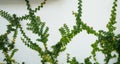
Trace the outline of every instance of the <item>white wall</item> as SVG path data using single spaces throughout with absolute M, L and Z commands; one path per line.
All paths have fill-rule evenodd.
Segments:
M 75 22 L 75 18 L 72 14 L 72 11 L 76 11 L 77 9 L 77 0 L 49 0 L 45 6 L 40 11 L 35 14 L 39 16 L 40 16 L 42 21 L 46 22 L 46 25 L 50 28 L 49 32 L 50 34 L 48 44 L 50 50 L 50 46 L 55 45 L 53 44 L 57 43 L 60 38 L 60 34 L 58 30 L 65 22 L 71 29 Z M 82 16 L 82 20 L 90 26 L 92 26 L 95 30 L 99 30 L 104 29 L 102 30 L 107 30 L 106 25 L 109 20 L 110 16 L 111 7 L 112 7 L 113 0 L 83 0 L 83 8 L 82 12 L 83 12 Z M 70 53 L 71 57 L 77 56 L 75 57 L 81 62 L 83 62 L 83 59 L 89 56 L 92 49 L 90 45 L 95 41 L 96 37 L 92 35 L 88 35 L 85 30 L 78 35 L 72 39 L 72 40 L 67 46 L 67 48 L 65 52 L 60 53 L 60 56 L 58 57 L 59 61 L 59 64 L 63 64 L 62 63 L 66 64 L 66 53 Z M 16 48 L 20 49 L 19 50 L 15 55 L 14 57 L 18 62 L 22 62 L 23 61 L 27 63 L 25 64 L 40 64 L 40 59 L 37 52 L 34 51 L 25 46 L 20 39 L 21 35 L 19 32 L 19 34 L 16 43 Z M 28 12 L 26 9 L 25 3 L 24 0 L 0 0 L 0 9 L 3 10 L 4 10 L 12 14 L 16 14 L 19 16 L 21 16 L 25 14 L 28 14 Z M 0 34 L 4 33 L 6 29 L 6 26 L 8 23 L 4 18 L 0 17 Z M 26 26 L 25 25 L 27 21 L 23 21 L 21 22 L 28 36 L 30 36 L 33 41 L 35 41 L 36 35 L 31 35 L 31 32 L 30 32 L 25 29 Z M 117 16 L 117 20 L 119 23 L 116 24 L 117 28 L 118 27 L 116 31 L 115 32 L 116 34 L 120 32 L 120 27 L 119 29 L 120 24 L 120 11 L 117 11 L 118 15 Z M 100 63 L 101 64 L 103 64 L 103 58 L 104 58 L 103 54 L 98 53 L 98 55 L 97 57 Z M 40 3 L 39 0 L 35 0 L 37 1 L 30 1 L 32 5 L 33 9 L 34 8 Z M 4 57 L 0 50 L 0 62 L 2 61 Z M 116 59 L 112 59 L 110 63 L 111 64 L 116 61 Z M 120 1 L 118 0 L 119 1 L 118 10 L 120 10 Z M 38 44 L 42 45 L 39 43 L 38 43 Z

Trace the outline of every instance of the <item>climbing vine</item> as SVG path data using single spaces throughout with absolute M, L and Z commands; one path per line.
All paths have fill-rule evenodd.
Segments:
M 69 29 L 69 27 L 65 23 L 59 30 L 61 34 L 61 36 L 60 40 L 56 44 L 52 46 L 52 50 L 48 50 L 47 42 L 48 40 L 49 32 L 48 34 L 49 29 L 50 28 L 45 25 L 45 22 L 42 21 L 39 16 L 35 15 L 36 12 L 41 10 L 42 7 L 46 4 L 47 0 L 44 0 L 39 6 L 34 9 L 32 9 L 30 4 L 29 1 L 30 0 L 25 0 L 27 8 L 27 9 L 29 12 L 29 13 L 24 15 L 20 17 L 15 14 L 10 14 L 10 13 L 0 9 L 0 16 L 6 19 L 9 23 L 7 26 L 7 29 L 5 33 L 0 35 L 0 50 L 4 55 L 5 57 L 3 61 L 4 61 L 8 64 L 19 64 L 13 57 L 16 52 L 20 50 L 15 47 L 15 44 L 18 33 L 19 30 L 21 34 L 22 34 L 21 39 L 24 44 L 31 49 L 36 51 L 37 52 L 38 52 L 40 58 L 42 58 L 41 61 L 42 64 L 50 63 L 51 64 L 58 64 L 58 62 L 57 58 L 61 52 L 64 52 L 66 48 L 66 46 L 72 39 L 73 38 L 77 35 L 84 30 L 89 34 L 92 34 L 97 37 L 97 40 L 91 45 L 93 49 L 91 52 L 91 56 L 88 57 L 84 59 L 84 63 L 82 63 L 79 61 L 77 61 L 76 57 L 70 58 L 69 56 L 71 55 L 67 54 L 67 59 L 66 59 L 68 64 L 99 64 L 99 63 L 96 58 L 96 52 L 101 52 L 105 55 L 105 59 L 104 60 L 105 64 L 108 64 L 110 59 L 115 58 L 117 58 L 118 59 L 116 63 L 113 64 L 120 64 L 120 34 L 117 34 L 117 36 L 114 32 L 116 28 L 116 27 L 113 25 L 117 23 L 116 18 L 116 14 L 117 8 L 116 10 L 117 4 L 117 0 L 114 0 L 111 12 L 111 16 L 109 21 L 107 25 L 106 24 L 106 28 L 108 28 L 108 31 L 101 30 L 97 31 L 92 28 L 82 21 L 81 16 L 82 18 L 82 0 L 78 0 L 78 8 L 77 12 L 73 12 L 74 17 L 75 15 L 76 21 L 75 25 L 73 25 L 73 29 Z M 32 41 L 30 37 L 28 37 L 24 31 L 22 26 L 20 22 L 24 21 L 22 20 L 29 20 L 30 22 L 26 24 L 27 28 L 26 29 L 39 36 L 37 38 L 36 36 L 36 41 L 43 44 L 44 48 L 44 49 L 40 47 L 37 43 Z M 11 41 L 8 37 L 11 33 L 12 33 L 14 33 L 12 39 Z M 112 52 L 116 52 L 117 54 L 112 55 Z M 94 61 L 91 61 L 91 59 L 94 59 Z M 25 62 L 22 62 L 22 64 L 25 64 Z

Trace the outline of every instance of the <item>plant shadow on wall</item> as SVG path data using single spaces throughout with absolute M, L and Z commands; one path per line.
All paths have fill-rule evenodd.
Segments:
M 21 38 L 22 41 L 25 45 L 26 46 L 39 53 L 39 57 L 41 57 L 42 58 L 41 63 L 44 64 L 50 63 L 51 64 L 58 64 L 58 62 L 57 58 L 61 52 L 65 51 L 66 47 L 66 46 L 72 39 L 74 37 L 78 34 L 84 30 L 89 34 L 92 34 L 97 37 L 97 40 L 91 45 L 93 49 L 90 56 L 84 59 L 84 63 L 80 63 L 83 61 L 77 61 L 75 57 L 74 57 L 70 59 L 69 54 L 67 54 L 67 59 L 66 59 L 68 64 L 99 64 L 99 63 L 96 58 L 96 52 L 101 52 L 105 55 L 105 59 L 104 60 L 105 64 L 108 64 L 110 59 L 115 58 L 117 58 L 118 59 L 116 63 L 113 64 L 120 64 L 120 34 L 115 35 L 114 31 L 116 30 L 116 27 L 113 25 L 117 23 L 116 18 L 116 14 L 117 0 L 114 0 L 112 8 L 111 13 L 110 19 L 107 25 L 106 24 L 106 28 L 108 28 L 108 31 L 101 30 L 97 31 L 96 31 L 91 27 L 87 25 L 87 24 L 83 22 L 81 18 L 82 14 L 82 0 L 78 0 L 78 10 L 77 12 L 73 12 L 74 17 L 75 15 L 76 21 L 76 22 L 74 26 L 73 25 L 73 29 L 69 29 L 69 27 L 65 23 L 59 30 L 61 34 L 61 36 L 60 40 L 56 44 L 51 47 L 52 49 L 53 50 L 48 50 L 47 44 L 49 33 L 48 34 L 49 28 L 44 24 L 46 23 L 41 21 L 43 20 L 40 20 L 40 17 L 35 15 L 35 13 L 41 9 L 46 2 L 48 0 L 44 0 L 39 6 L 34 9 L 32 9 L 30 4 L 29 1 L 30 0 L 25 0 L 27 8 L 27 9 L 29 12 L 29 14 L 26 14 L 20 17 L 19 18 L 16 14 L 12 14 L 12 15 L 7 12 L 3 10 L 0 10 L 0 16 L 6 19 L 9 23 L 7 26 L 7 29 L 5 33 L 0 35 L 0 50 L 4 55 L 5 57 L 3 61 L 8 64 L 19 64 L 13 57 L 16 52 L 19 51 L 16 47 L 15 49 L 15 44 L 18 32 L 19 31 L 20 31 L 22 35 Z M 31 22 L 27 23 L 27 27 L 26 29 L 39 36 L 38 39 L 36 36 L 36 41 L 43 44 L 44 48 L 43 50 L 38 44 L 37 44 L 31 40 L 31 38 L 27 36 L 22 27 L 20 22 L 24 21 L 22 20 L 28 20 Z M 11 41 L 8 37 L 12 32 L 13 34 L 12 40 Z M 114 50 L 117 54 L 116 55 L 112 55 L 112 53 Z M 25 62 L 22 62 L 22 64 L 25 64 Z M 95 61 L 90 61 L 93 59 Z

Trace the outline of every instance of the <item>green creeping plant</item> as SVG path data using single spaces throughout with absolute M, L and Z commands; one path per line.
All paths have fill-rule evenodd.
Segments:
M 82 18 L 82 0 L 78 0 L 78 8 L 77 12 L 73 12 L 74 17 L 75 15 L 76 21 L 75 25 L 73 25 L 73 29 L 69 29 L 69 27 L 65 23 L 59 30 L 61 34 L 61 36 L 60 40 L 56 44 L 52 46 L 52 50 L 48 50 L 47 41 L 48 41 L 49 33 L 48 34 L 49 29 L 50 28 L 45 25 L 45 22 L 42 22 L 42 21 L 39 16 L 36 16 L 35 13 L 41 9 L 46 3 L 47 0 L 44 0 L 39 6 L 34 9 L 32 9 L 30 4 L 29 1 L 30 0 L 25 0 L 27 8 L 27 9 L 29 12 L 29 14 L 19 17 L 15 14 L 12 15 L 7 12 L 3 10 L 0 10 L 0 16 L 8 20 L 9 24 L 7 25 L 7 29 L 5 33 L 0 35 L 0 50 L 4 55 L 5 57 L 3 61 L 8 64 L 20 64 L 13 58 L 14 54 L 19 50 L 15 48 L 15 44 L 18 32 L 19 31 L 20 31 L 22 35 L 21 39 L 24 44 L 31 49 L 36 51 L 37 52 L 38 52 L 40 58 L 42 58 L 41 63 L 44 64 L 50 63 L 51 64 L 58 64 L 58 62 L 57 58 L 61 52 L 64 52 L 66 48 L 66 46 L 72 39 L 74 37 L 84 30 L 89 34 L 92 34 L 97 37 L 97 40 L 91 45 L 93 49 L 91 52 L 91 56 L 88 57 L 84 59 L 84 63 L 82 63 L 79 61 L 77 61 L 76 57 L 70 58 L 69 56 L 71 55 L 67 54 L 67 58 L 66 60 L 68 64 L 99 64 L 99 63 L 96 58 L 96 52 L 101 52 L 105 55 L 105 59 L 104 60 L 105 64 L 108 64 L 110 59 L 115 58 L 117 58 L 118 59 L 116 63 L 113 64 L 120 64 L 120 34 L 115 35 L 114 30 L 117 28 L 113 25 L 117 23 L 116 18 L 116 14 L 117 8 L 116 10 L 117 4 L 117 0 L 114 0 L 111 12 L 111 16 L 109 21 L 107 25 L 106 26 L 108 29 L 108 31 L 101 30 L 97 31 L 92 28 L 82 21 L 81 16 Z M 30 39 L 31 38 L 27 36 L 22 27 L 20 22 L 24 21 L 22 20 L 29 20 L 30 22 L 26 24 L 27 28 L 26 29 L 39 36 L 40 37 L 36 37 L 36 41 L 43 44 L 44 48 L 43 50 L 38 44 L 37 44 Z M 8 36 L 12 32 L 14 33 L 11 41 L 8 37 Z M 112 55 L 112 51 L 113 53 L 114 51 L 119 55 Z M 22 62 L 22 64 L 25 64 L 25 62 Z M 93 59 L 95 61 L 90 61 Z

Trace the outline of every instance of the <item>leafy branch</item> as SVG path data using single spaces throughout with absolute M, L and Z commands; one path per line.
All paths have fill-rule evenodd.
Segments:
M 59 29 L 61 36 L 60 40 L 56 44 L 52 46 L 52 50 L 49 50 L 47 44 L 48 39 L 49 35 L 48 30 L 49 32 L 49 27 L 46 26 L 44 21 L 43 23 L 38 15 L 37 17 L 35 14 L 35 13 L 41 9 L 46 3 L 47 0 L 43 0 L 43 2 L 34 9 L 32 9 L 30 4 L 29 0 L 25 0 L 27 8 L 27 9 L 29 12 L 29 13 L 24 15 L 20 17 L 19 17 L 15 14 L 12 15 L 5 11 L 1 10 L 0 11 L 0 16 L 6 19 L 9 23 L 7 26 L 7 29 L 5 33 L 0 35 L 0 49 L 4 55 L 5 56 L 4 61 L 8 64 L 16 64 L 17 62 L 13 57 L 18 50 L 19 49 L 15 48 L 15 44 L 18 32 L 18 30 L 20 31 L 22 35 L 21 39 L 22 41 L 26 46 L 39 53 L 40 58 L 42 58 L 41 63 L 44 64 L 48 63 L 53 64 L 58 64 L 58 62 L 57 58 L 61 52 L 65 51 L 67 44 L 69 44 L 72 39 L 77 35 L 84 30 L 89 34 L 92 34 L 97 37 L 97 40 L 91 45 L 93 49 L 91 52 L 91 56 L 88 57 L 84 59 L 84 63 L 81 63 L 77 61 L 76 57 L 73 57 L 71 60 L 68 53 L 67 56 L 67 63 L 70 64 L 91 64 L 96 63 L 94 64 L 99 64 L 96 57 L 96 52 L 101 52 L 105 55 L 105 59 L 104 60 L 105 64 L 108 64 L 110 59 L 115 58 L 117 58 L 117 55 L 112 55 L 112 51 L 113 53 L 115 51 L 118 55 L 118 59 L 116 63 L 113 64 L 120 64 L 120 34 L 117 34 L 117 36 L 114 32 L 116 28 L 114 25 L 117 23 L 116 18 L 116 14 L 117 8 L 116 10 L 117 4 L 117 0 L 114 0 L 111 12 L 111 16 L 109 21 L 107 25 L 106 26 L 108 29 L 108 31 L 100 30 L 98 32 L 91 27 L 87 25 L 87 24 L 83 22 L 81 18 L 82 16 L 82 0 L 78 0 L 78 8 L 77 12 L 73 12 L 74 17 L 75 15 L 76 21 L 76 22 L 72 29 L 69 29 L 68 25 L 66 24 L 62 25 L 64 26 Z M 38 36 L 36 39 L 36 41 L 43 44 L 44 48 L 44 49 L 35 42 L 32 41 L 30 37 L 28 37 L 24 31 L 20 22 L 22 22 L 22 20 L 29 20 L 30 22 L 26 24 L 27 28 L 25 28 L 29 31 L 30 31 Z M 12 32 L 14 33 L 12 37 L 12 40 L 9 39 L 8 35 L 12 33 Z M 94 59 L 94 62 L 91 61 L 91 59 Z M 24 64 L 24 63 L 25 62 L 21 63 Z

